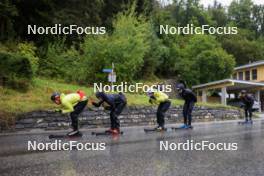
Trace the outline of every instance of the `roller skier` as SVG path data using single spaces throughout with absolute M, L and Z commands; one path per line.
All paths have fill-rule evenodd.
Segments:
M 252 118 L 252 111 L 254 103 L 254 99 L 253 96 L 252 96 L 245 91 L 247 90 L 243 90 L 242 89 L 240 98 L 242 103 L 241 107 L 244 109 L 245 116 L 245 120 L 244 122 L 240 122 L 240 124 L 251 124 L 253 123 Z
M 147 92 L 147 96 L 149 97 L 149 102 L 152 104 L 158 105 L 157 113 L 156 114 L 157 118 L 157 122 L 158 126 L 152 130 L 148 130 L 151 131 L 162 131 L 166 130 L 165 127 L 165 119 L 164 121 L 166 111 L 168 110 L 171 104 L 171 100 L 170 102 L 168 95 L 163 92 L 156 90 L 149 89 Z M 148 131 L 146 128 L 145 131 Z
M 125 95 L 121 93 L 115 94 L 107 94 L 103 92 L 96 92 L 96 96 L 99 101 L 100 102 L 92 102 L 92 104 L 96 107 L 104 106 L 106 108 L 104 109 L 110 110 L 110 117 L 111 125 L 110 129 L 106 131 L 106 133 L 113 134 L 119 134 L 121 133 L 120 128 L 120 123 L 118 117 L 126 106 L 127 102 Z
M 178 128 L 180 129 L 192 129 L 192 113 L 194 106 L 197 101 L 197 98 L 195 94 L 189 89 L 187 89 L 183 83 L 179 83 L 181 84 L 176 85 L 177 90 L 180 96 L 185 102 L 184 101 L 183 111 L 184 123 L 183 125 Z
M 56 104 L 62 106 L 62 108 L 60 109 L 56 109 L 55 112 L 59 112 L 65 114 L 65 113 L 69 113 L 71 118 L 71 125 L 73 130 L 66 135 L 70 137 L 73 136 L 81 136 L 81 134 L 79 130 L 78 119 L 79 114 L 84 110 L 87 104 L 88 100 L 88 99 L 83 91 L 78 91 L 75 93 L 66 94 L 62 93 L 54 92 L 51 96 L 51 100 Z

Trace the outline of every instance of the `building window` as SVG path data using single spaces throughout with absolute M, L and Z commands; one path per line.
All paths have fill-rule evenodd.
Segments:
M 257 69 L 253 69 L 252 72 L 252 80 L 257 80 L 258 79 L 257 76 Z
M 242 80 L 243 80 L 243 72 L 239 72 L 239 76 L 238 74 L 239 78 L 237 79 Z
M 246 71 L 245 74 L 245 80 L 250 80 L 250 71 Z
M 233 79 L 235 79 L 236 81 L 237 77 L 237 73 L 234 73 L 233 75 Z

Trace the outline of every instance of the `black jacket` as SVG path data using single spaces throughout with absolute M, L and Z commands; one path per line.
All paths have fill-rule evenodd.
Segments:
M 248 94 L 247 94 L 243 97 L 241 97 L 241 100 L 244 105 L 248 106 L 252 106 L 254 104 L 254 100 L 253 96 L 252 96 Z
M 182 90 L 182 93 L 180 93 L 180 96 L 184 99 L 186 103 L 195 102 L 197 102 L 197 98 L 195 94 L 189 89 L 186 89 Z
M 101 100 L 101 101 L 97 103 L 93 102 L 93 105 L 97 107 L 101 106 L 104 102 L 105 102 L 109 105 L 111 109 L 114 109 L 116 105 L 117 104 L 122 103 L 126 103 L 126 98 L 123 93 L 115 94 L 107 94 L 103 92 L 102 91 L 99 95 L 99 97 Z

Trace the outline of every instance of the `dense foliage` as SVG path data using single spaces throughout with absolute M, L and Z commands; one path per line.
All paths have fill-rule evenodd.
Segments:
M 175 0 L 167 5 L 158 0 L 123 0 L 119 1 L 105 0 L 78 0 L 74 1 L 46 0 L 1 0 L 0 5 L 0 51 L 11 53 L 10 60 L 4 60 L 6 65 L 11 63 L 16 58 L 27 58 L 30 67 L 26 64 L 25 69 L 21 70 L 16 74 L 28 78 L 28 73 L 33 76 L 42 76 L 50 78 L 58 78 L 66 81 L 87 84 L 97 81 L 106 81 L 106 74 L 101 72 L 103 68 L 109 68 L 114 62 L 119 81 L 132 81 L 142 79 L 151 79 L 155 77 L 177 77 L 184 80 L 190 85 L 198 84 L 229 77 L 234 66 L 264 59 L 264 5 L 256 5 L 250 0 L 238 0 L 232 2 L 229 7 L 224 7 L 216 1 L 213 6 L 203 7 L 198 0 Z M 81 26 L 105 26 L 108 32 L 104 35 L 27 35 L 27 25 L 34 24 L 41 26 L 53 26 L 55 23 L 65 25 L 75 24 Z M 162 25 L 185 26 L 190 23 L 199 26 L 206 24 L 213 26 L 238 26 L 238 35 L 159 35 L 159 26 Z M 0 76 L 9 75 L 13 70 L 6 70 L 6 72 L 2 71 Z
M 22 90 L 26 89 L 31 81 L 33 74 L 31 65 L 29 61 L 26 57 L 23 57 L 12 54 L 6 53 L 2 53 L 1 51 L 0 56 L 0 75 L 2 75 L 1 80 L 0 80 L 2 85 L 11 87 Z

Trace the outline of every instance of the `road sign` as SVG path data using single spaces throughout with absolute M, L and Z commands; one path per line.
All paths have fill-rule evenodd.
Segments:
M 103 69 L 102 71 L 106 73 L 110 73 L 113 72 L 113 69 Z

